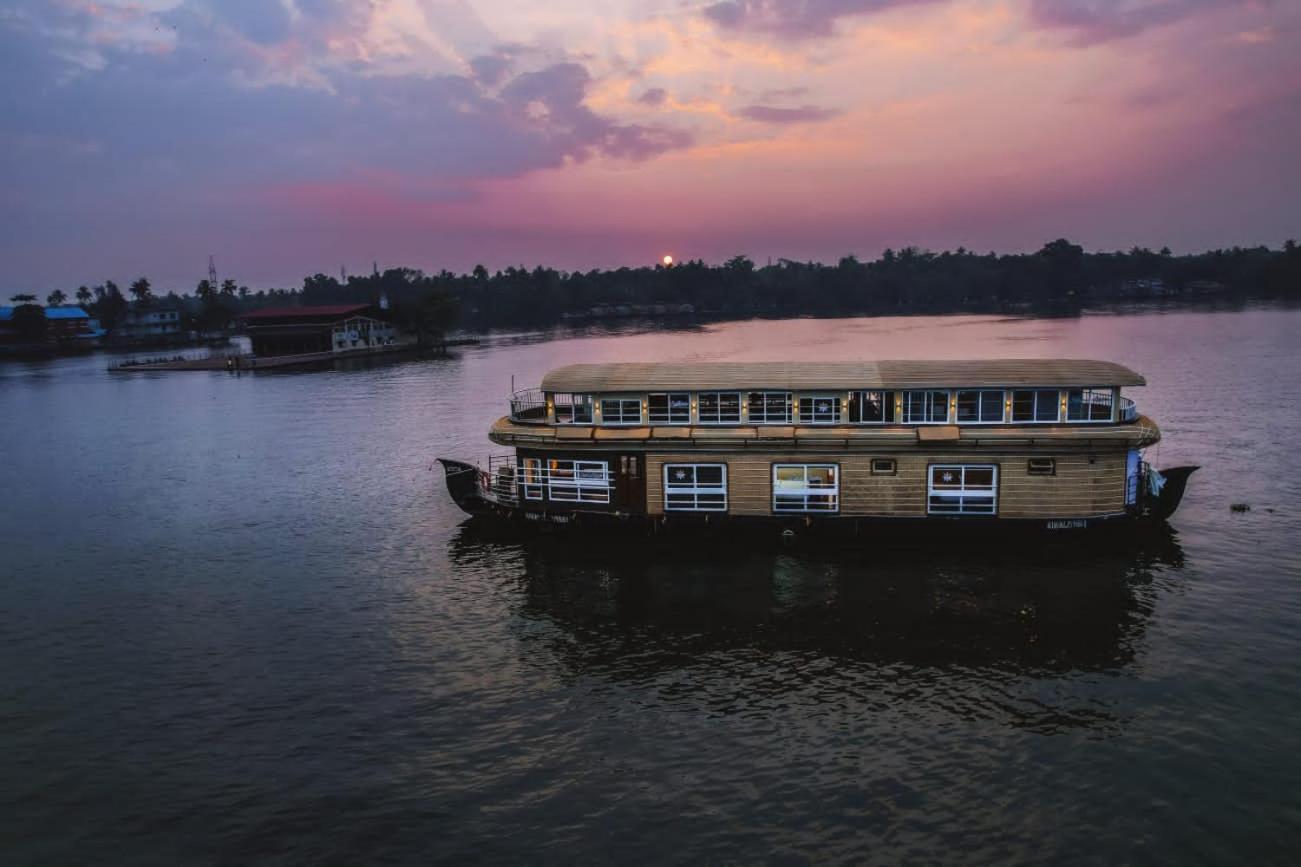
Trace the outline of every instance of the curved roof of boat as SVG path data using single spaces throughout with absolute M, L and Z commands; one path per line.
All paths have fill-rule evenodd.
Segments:
M 552 370 L 542 379 L 541 390 L 552 392 L 635 392 L 681 390 L 747 389 L 812 390 L 891 389 L 969 387 L 1021 387 L 1145 386 L 1146 379 L 1123 365 L 1105 361 L 1070 359 L 984 359 L 980 360 L 953 360 L 825 362 L 677 363 L 643 362 L 573 364 Z

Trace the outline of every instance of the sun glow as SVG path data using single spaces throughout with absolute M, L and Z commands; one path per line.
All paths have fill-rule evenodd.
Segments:
M 662 257 L 662 263 L 665 267 L 669 267 L 673 265 L 674 261 L 672 255 L 667 254 Z

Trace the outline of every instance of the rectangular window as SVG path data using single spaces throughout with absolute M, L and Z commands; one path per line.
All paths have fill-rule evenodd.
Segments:
M 561 502 L 609 503 L 612 488 L 608 467 L 604 462 L 550 459 L 547 468 L 547 495 L 549 500 Z
M 741 397 L 739 392 L 703 392 L 698 394 L 698 420 L 700 424 L 739 424 L 741 420 Z
M 776 464 L 773 468 L 773 511 L 782 513 L 799 512 L 838 512 L 839 474 L 839 465 L 831 464 L 806 465 L 800 464 Z
M 800 396 L 799 401 L 799 423 L 804 424 L 839 424 L 841 417 L 841 407 L 842 399 L 838 396 L 826 395 Z
M 666 511 L 727 511 L 726 464 L 666 464 L 664 468 L 664 507 Z
M 1033 458 L 1028 460 L 1027 467 L 1027 475 L 1044 476 L 1055 476 L 1055 459 L 1049 458 Z
M 861 424 L 881 424 L 894 422 L 894 393 L 885 391 L 859 391 L 851 393 L 849 405 L 849 422 Z
M 897 471 L 895 459 L 880 459 L 874 458 L 871 462 L 871 475 L 895 475 Z
M 1012 422 L 1036 423 L 1057 422 L 1059 417 L 1059 405 L 1060 393 L 1056 390 L 1013 390 L 1012 395 Z
M 931 424 L 946 423 L 948 419 L 949 395 L 947 391 L 928 390 L 924 391 L 904 391 L 903 417 L 904 423 L 921 424 Z
M 1112 389 L 1088 388 L 1080 388 L 1067 391 L 1067 421 L 1100 422 L 1110 422 L 1112 418 L 1113 394 Z
M 928 515 L 996 515 L 997 483 L 997 465 L 933 465 L 929 467 L 928 488 Z
M 690 424 L 690 393 L 653 393 L 648 395 L 647 404 L 650 424 L 675 424 L 686 425 Z
M 790 392 L 753 392 L 748 395 L 748 421 L 758 424 L 789 424 L 792 420 L 792 401 Z
M 552 397 L 554 408 L 556 424 L 591 424 L 593 419 L 593 397 L 589 394 L 579 394 L 557 393 Z
M 1004 392 L 1000 390 L 966 390 L 957 392 L 957 423 L 995 423 L 1003 421 L 1004 405 Z
M 537 458 L 520 458 L 519 474 L 520 486 L 525 500 L 542 500 L 544 481 L 541 460 Z
M 611 398 L 600 401 L 601 421 L 603 425 L 636 425 L 641 424 L 641 402 L 639 398 Z

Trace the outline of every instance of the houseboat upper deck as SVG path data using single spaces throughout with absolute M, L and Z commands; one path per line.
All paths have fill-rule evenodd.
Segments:
M 1165 517 L 1176 507 L 1191 467 L 1158 474 L 1143 463 L 1140 451 L 1160 440 L 1160 431 L 1121 390 L 1146 384 L 1142 376 L 1119 364 L 1092 360 L 1039 359 L 958 361 L 867 361 L 847 363 L 629 363 L 569 365 L 547 373 L 539 388 L 512 394 L 509 413 L 491 426 L 490 439 L 516 452 L 481 469 L 447 460 L 449 490 L 466 511 L 566 523 L 582 518 L 643 518 L 659 526 L 692 518 L 834 523 L 976 517 L 1057 527 L 1080 527 L 1120 518 Z

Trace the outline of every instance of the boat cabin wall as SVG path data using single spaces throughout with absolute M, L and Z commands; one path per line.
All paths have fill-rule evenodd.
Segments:
M 735 515 L 773 515 L 773 468 L 775 464 L 816 465 L 831 464 L 837 467 L 839 506 L 836 514 L 854 516 L 925 517 L 928 513 L 928 476 L 933 465 L 997 466 L 996 515 L 1006 518 L 1088 517 L 1124 513 L 1126 489 L 1126 452 L 1116 451 L 1094 454 L 1033 452 L 984 454 L 967 451 L 884 455 L 820 455 L 807 452 L 751 454 L 690 452 L 646 455 L 647 511 L 653 515 L 665 514 L 665 465 L 721 464 L 726 466 L 727 513 Z M 893 461 L 893 472 L 874 472 L 873 461 Z

